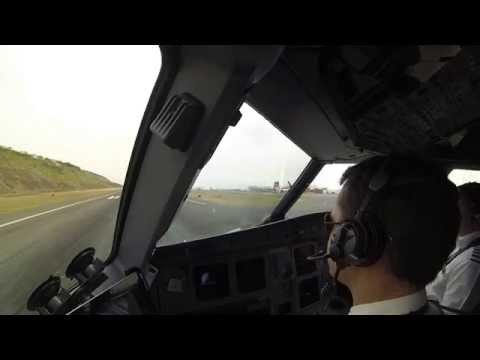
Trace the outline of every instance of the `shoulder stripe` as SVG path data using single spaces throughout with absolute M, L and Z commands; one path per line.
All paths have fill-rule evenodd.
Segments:
M 480 260 L 472 259 L 471 260 L 471 261 L 476 263 L 479 264 L 480 264 Z

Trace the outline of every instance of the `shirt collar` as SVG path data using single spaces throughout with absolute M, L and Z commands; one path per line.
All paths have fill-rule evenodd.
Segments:
M 480 231 L 475 231 L 468 234 L 458 237 L 457 242 L 457 244 L 466 244 L 476 239 L 476 238 L 480 238 Z
M 418 310 L 427 302 L 427 298 L 425 288 L 415 293 L 405 296 L 388 300 L 358 305 L 351 307 L 349 315 L 399 315 L 406 314 Z

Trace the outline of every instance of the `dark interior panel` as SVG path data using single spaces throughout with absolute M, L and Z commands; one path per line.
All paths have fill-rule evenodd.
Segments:
M 315 251 L 314 245 L 306 245 L 304 246 L 298 247 L 294 249 L 294 254 L 295 264 L 297 276 L 308 274 L 314 272 L 316 269 L 316 263 L 306 259 L 307 257 L 313 255 Z
M 277 313 L 280 315 L 288 314 L 292 312 L 292 303 L 290 302 L 284 302 L 286 303 L 279 304 L 277 309 Z
M 278 251 L 270 254 L 271 272 L 273 278 L 282 280 L 290 278 L 293 274 L 293 263 L 291 255 L 287 248 Z
M 254 228 L 191 242 L 156 248 L 151 265 L 158 269 L 150 291 L 159 314 L 298 314 L 323 312 L 327 300 L 324 289 L 328 288 L 328 267 L 322 262 L 316 262 L 305 259 L 310 255 L 326 246 L 326 237 L 322 227 L 323 214 L 317 213 L 272 223 Z M 205 248 L 199 245 L 205 243 Z
M 308 279 L 302 280 L 299 285 L 298 294 L 299 292 L 300 307 L 303 308 L 316 302 L 320 300 L 320 293 L 318 283 L 318 277 L 314 277 Z
M 245 315 L 243 314 L 255 315 L 270 314 L 270 303 L 268 299 L 260 300 L 253 298 L 247 299 L 222 305 L 214 308 L 200 309 L 188 313 L 188 315 L 209 315 L 213 314 L 218 315 Z
M 262 258 L 247 259 L 249 260 L 239 261 L 236 265 L 236 274 L 238 289 L 239 293 L 248 293 L 254 291 L 263 289 L 266 287 L 265 260 Z

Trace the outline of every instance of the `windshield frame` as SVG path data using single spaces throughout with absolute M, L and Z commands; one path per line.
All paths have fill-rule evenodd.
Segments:
M 162 64 L 144 113 L 136 138 L 132 151 L 123 187 L 121 194 L 120 203 L 117 215 L 111 251 L 105 262 L 106 265 L 111 264 L 118 254 L 121 241 L 121 237 L 125 224 L 125 222 L 136 185 L 136 181 L 141 168 L 142 162 L 152 134 L 149 130 L 150 124 L 162 106 L 172 84 L 179 65 L 179 58 L 178 49 L 174 46 L 159 46 Z
M 156 243 L 167 230 L 199 172 L 210 158 L 228 128 L 236 118 L 237 112 L 255 82 L 259 81 L 277 61 L 283 50 L 283 46 L 220 46 L 200 46 L 183 45 L 179 46 L 160 46 L 162 57 L 162 67 L 143 118 L 128 170 L 126 184 L 122 195 L 112 251 L 107 261 L 107 268 L 112 272 L 112 280 L 130 268 L 135 267 L 147 271 Z M 196 131 L 187 150 L 181 151 L 168 145 L 158 134 L 154 136 L 150 133 L 150 124 L 166 103 L 167 97 L 179 96 L 187 92 L 206 107 L 198 120 Z
M 261 225 L 276 221 L 283 220 L 286 214 L 301 196 L 322 169 L 327 162 L 319 160 L 312 157 L 301 173 L 297 178 L 292 186 L 285 194 L 269 215 L 260 225 Z

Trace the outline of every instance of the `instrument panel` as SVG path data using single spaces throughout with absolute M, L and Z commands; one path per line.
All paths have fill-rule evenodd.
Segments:
M 159 247 L 155 251 L 151 262 L 154 278 L 151 288 L 152 300 L 159 314 L 311 314 L 321 312 L 327 298 L 324 293 L 329 280 L 327 262 L 306 260 L 308 256 L 326 247 L 327 235 L 323 227 L 322 214 L 310 214 L 300 217 L 276 222 L 249 229 L 184 243 Z

